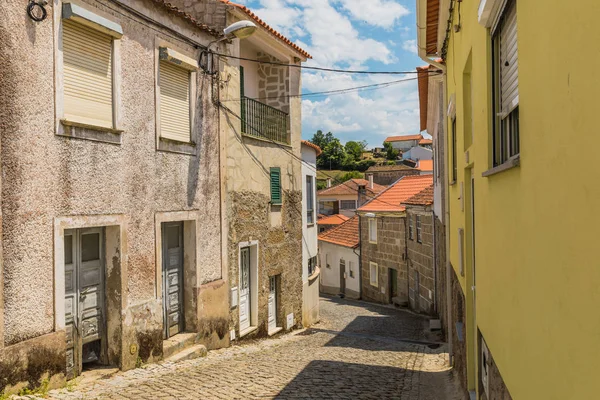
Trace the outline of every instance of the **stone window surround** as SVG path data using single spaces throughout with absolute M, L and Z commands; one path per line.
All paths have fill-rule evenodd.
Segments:
M 162 151 L 190 155 L 197 155 L 197 143 L 199 143 L 201 130 L 199 125 L 194 123 L 196 118 L 197 92 L 197 86 L 198 72 L 190 69 L 190 118 L 191 124 L 190 139 L 189 143 L 177 141 L 161 137 L 160 126 L 160 100 L 159 77 L 160 47 L 163 47 L 181 54 L 185 57 L 194 60 L 198 58 L 197 55 L 193 55 L 170 42 L 166 41 L 158 36 L 155 36 L 155 63 L 154 67 L 155 81 L 155 118 L 156 140 L 156 151 Z
M 370 285 L 374 287 L 378 287 L 379 286 L 378 275 L 378 264 L 374 262 L 369 262 L 370 272 L 369 270 L 369 274 L 370 280 L 369 278 Z M 375 273 L 375 275 L 373 278 L 373 268 L 376 268 L 374 269 Z
M 54 80 L 55 86 L 55 132 L 56 136 L 62 136 L 121 145 L 122 141 L 121 98 L 121 47 L 120 32 L 116 31 L 113 37 L 112 69 L 113 101 L 113 128 L 93 126 L 75 121 L 67 121 L 64 117 L 64 77 L 62 42 L 62 33 L 63 7 L 53 7 L 54 47 L 58 50 L 54 52 L 55 74 Z M 100 9 L 88 10 L 94 6 L 86 5 L 80 6 L 78 0 L 73 0 L 69 2 L 87 14 L 88 20 L 93 22 L 82 24 L 91 29 L 95 29 L 104 33 L 111 31 L 120 26 L 113 15 L 104 14 Z M 73 18 L 76 22 L 81 23 L 81 19 Z
M 373 244 L 377 244 L 377 219 L 375 218 L 369 218 L 368 226 L 369 230 L 369 243 Z M 372 224 L 374 224 L 374 240 L 373 237 Z

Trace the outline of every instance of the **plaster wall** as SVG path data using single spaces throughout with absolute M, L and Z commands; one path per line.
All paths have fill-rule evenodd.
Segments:
M 197 262 L 198 284 L 204 285 L 221 278 L 218 111 L 212 102 L 211 79 L 197 72 L 196 127 L 200 132 L 195 156 L 157 150 L 155 118 L 155 60 L 157 37 L 195 58 L 200 51 L 161 27 L 148 27 L 112 1 L 83 1 L 83 6 L 121 25 L 125 34 L 120 41 L 120 53 L 116 73 L 119 77 L 120 100 L 117 104 L 123 132 L 117 144 L 55 136 L 57 124 L 55 107 L 61 107 L 62 98 L 55 98 L 55 60 L 62 47 L 59 42 L 61 1 L 56 0 L 47 5 L 48 19 L 37 24 L 26 17 L 21 1 L 11 0 L 1 3 L 0 66 L 0 129 L 2 144 L 1 154 L 3 177 L 2 195 L 4 263 L 4 344 L 8 346 L 55 331 L 54 274 L 54 257 L 53 220 L 62 216 L 123 215 L 127 223 L 128 252 L 120 256 L 127 261 L 125 290 L 127 297 L 122 313 L 125 321 L 135 328 L 124 336 L 124 348 L 136 343 L 140 351 L 163 343 L 155 333 L 162 323 L 161 300 L 157 293 L 154 226 L 156 213 L 160 211 L 197 211 L 199 220 L 196 247 L 202 255 Z M 212 37 L 153 2 L 138 0 L 124 0 L 123 3 L 200 43 L 208 43 Z M 161 354 L 161 349 L 149 352 L 148 361 Z M 133 366 L 123 361 L 123 369 Z
M 319 252 L 321 271 L 321 281 L 320 279 L 321 291 L 324 293 L 336 295 L 340 293 L 340 259 L 345 260 L 346 276 L 345 280 L 346 288 L 346 296 L 357 299 L 360 298 L 360 281 L 359 256 L 354 251 L 360 254 L 359 250 L 337 245 L 319 240 Z M 350 267 L 353 271 L 353 277 L 350 276 Z
M 302 252 L 303 258 L 302 277 L 303 283 L 308 283 L 308 260 L 312 257 L 317 256 L 318 247 L 317 203 L 315 194 L 316 190 L 316 151 L 309 147 L 303 145 L 301 149 L 302 155 L 302 164 L 301 168 L 303 177 L 302 184 L 302 223 L 303 235 Z M 313 196 L 313 223 L 308 224 L 307 215 L 307 200 L 308 196 Z M 311 176 L 313 181 L 313 193 L 307 193 L 306 182 L 306 176 Z

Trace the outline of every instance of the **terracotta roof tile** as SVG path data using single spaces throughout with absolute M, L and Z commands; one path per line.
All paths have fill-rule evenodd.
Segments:
M 342 214 L 333 214 L 335 215 L 327 216 L 318 220 L 318 224 L 323 225 L 338 225 L 343 223 L 347 221 L 349 218 Z
M 420 134 L 416 135 L 411 135 L 391 136 L 386 138 L 384 142 L 394 142 L 403 141 L 416 140 L 420 140 L 424 137 Z
M 414 175 L 404 177 L 400 179 L 376 197 L 358 209 L 358 211 L 365 212 L 389 211 L 394 212 L 400 212 L 405 210 L 405 207 L 401 204 L 411 197 L 420 192 L 427 187 L 433 184 L 433 175 Z
M 358 216 L 355 216 L 342 224 L 318 235 L 318 240 L 346 247 L 355 248 L 359 246 L 359 220 Z
M 372 196 L 377 194 L 384 190 L 385 190 L 386 186 L 381 185 L 373 183 L 373 189 L 368 187 L 370 181 L 363 179 L 351 179 L 335 186 L 318 191 L 317 194 L 318 196 L 327 195 L 343 195 L 358 194 L 358 186 L 366 186 L 367 193 Z
M 194 25 L 198 28 L 209 33 L 215 37 L 222 36 L 222 32 L 220 32 L 197 20 L 190 14 L 183 11 L 165 0 L 152 0 L 156 3 L 160 5 L 173 14 L 177 15 L 182 18 L 186 20 Z
M 419 145 L 428 145 L 433 143 L 432 140 L 433 139 L 424 139 L 426 138 L 423 139 L 419 141 Z
M 428 101 L 429 69 L 429 65 L 422 67 L 417 67 L 418 83 L 419 106 L 420 112 L 420 130 L 423 131 L 427 129 L 427 111 Z
M 420 192 L 409 198 L 403 202 L 403 204 L 410 205 L 420 205 L 425 206 L 433 204 L 434 199 L 434 195 L 433 184 L 432 184 Z
M 315 155 L 319 156 L 322 152 L 321 148 L 317 145 L 308 141 L 304 140 L 301 141 L 302 144 L 312 148 L 318 153 Z
M 417 162 L 417 166 L 415 168 L 420 170 L 423 171 L 433 171 L 433 160 L 421 160 Z
M 311 60 L 312 56 L 310 54 L 292 42 L 287 38 L 280 33 L 275 30 L 264 21 L 255 14 L 247 7 L 243 5 L 232 2 L 229 0 L 220 0 L 221 2 L 226 4 L 237 8 L 241 10 L 261 26 L 273 35 L 282 41 L 290 47 L 305 57 Z

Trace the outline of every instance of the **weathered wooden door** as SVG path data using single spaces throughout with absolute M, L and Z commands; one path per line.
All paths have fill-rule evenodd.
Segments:
M 270 331 L 276 328 L 277 323 L 276 318 L 276 278 L 277 277 L 273 276 L 269 278 L 270 288 L 268 300 L 268 330 Z
M 168 338 L 182 331 L 184 322 L 183 311 L 183 223 L 179 222 L 162 223 L 163 263 L 162 273 L 163 293 L 164 325 L 163 337 Z
M 250 327 L 251 318 L 251 314 L 250 271 L 250 247 L 240 249 L 240 273 L 239 304 L 240 332 Z
M 340 294 L 344 295 L 345 294 L 346 282 L 346 274 L 345 261 L 344 259 L 340 259 L 339 269 L 340 275 L 340 281 L 339 285 L 340 289 Z
M 84 363 L 93 362 L 101 360 L 106 343 L 102 343 L 106 322 L 105 318 L 104 281 L 103 232 L 101 227 L 65 231 L 64 239 L 65 303 L 65 316 L 67 343 L 66 355 L 67 359 L 67 377 L 71 378 L 80 374 Z
M 389 269 L 390 275 L 390 302 L 393 302 L 393 298 L 398 296 L 398 277 L 397 270 L 393 269 Z

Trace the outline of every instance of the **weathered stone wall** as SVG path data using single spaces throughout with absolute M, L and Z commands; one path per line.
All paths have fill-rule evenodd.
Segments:
M 437 271 L 436 275 L 437 281 L 437 304 L 436 311 L 441 321 L 444 338 L 447 339 L 448 326 L 447 301 L 447 280 L 445 242 L 445 227 L 441 221 L 436 217 L 434 215 L 434 238 L 435 236 L 434 266 Z
M 413 175 L 417 175 L 421 172 L 419 170 L 403 169 L 404 170 L 392 171 L 373 172 L 373 177 L 374 183 L 382 185 L 390 185 L 392 184 L 402 177 L 407 176 Z
M 465 297 L 453 267 L 451 270 L 451 321 L 452 325 L 448 328 L 452 330 L 453 367 L 457 374 L 462 388 L 467 394 L 467 372 L 466 325 L 466 310 Z
M 488 383 L 487 392 L 483 387 L 481 377 L 479 379 L 479 388 L 480 398 L 483 400 L 513 400 L 504 382 L 497 365 L 494 360 L 491 350 L 488 349 L 488 355 L 489 357 L 487 361 L 488 375 Z
M 377 216 L 377 244 L 369 243 L 369 218 L 361 216 L 360 227 L 361 253 L 361 271 L 362 277 L 361 281 L 362 291 L 361 297 L 366 300 L 382 303 L 390 303 L 389 284 L 389 268 L 398 270 L 398 297 L 404 299 L 408 298 L 407 268 L 403 256 L 405 252 L 405 217 Z M 378 286 L 376 287 L 370 284 L 370 262 L 378 263 Z
M 409 297 L 410 307 L 415 311 L 431 315 L 435 315 L 434 300 L 436 286 L 435 281 L 433 259 L 433 215 L 431 211 L 422 209 L 421 207 L 407 206 L 406 212 L 407 218 L 412 219 L 414 229 L 413 234 L 413 239 L 410 239 L 407 233 L 408 261 Z M 421 244 L 417 240 L 417 228 L 416 217 L 420 216 L 422 237 Z
M 13 347 L 55 331 L 54 298 L 55 277 L 53 230 L 54 219 L 60 216 L 119 215 L 126 220 L 127 246 L 123 250 L 121 267 L 127 283 L 122 295 L 123 317 L 131 326 L 122 332 L 121 367 L 128 368 L 134 366 L 138 357 L 149 361 L 160 358 L 162 339 L 157 333 L 162 323 L 162 303 L 155 293 L 157 269 L 155 251 L 154 219 L 157 211 L 197 210 L 201 215 L 196 245 L 202 257 L 198 262 L 198 286 L 221 278 L 219 152 L 218 111 L 212 101 L 211 78 L 197 73 L 197 127 L 201 131 L 195 156 L 156 151 L 155 102 L 155 49 L 157 37 L 196 57 L 200 51 L 159 27 L 150 28 L 112 2 L 87 0 L 83 4 L 88 8 L 122 25 L 124 31 L 116 73 L 120 78 L 120 109 L 123 131 L 120 145 L 55 136 L 55 53 L 55 39 L 59 29 L 60 13 L 61 1 L 46 5 L 49 18 L 36 24 L 27 17 L 23 0 L 8 0 L 0 3 L 0 109 L 1 159 L 3 175 L 2 196 L 5 300 L 3 341 L 6 347 L 0 359 L 0 369 L 12 363 Z M 132 0 L 126 3 L 200 43 L 207 43 L 214 38 L 175 16 L 153 2 Z M 64 360 L 64 340 L 62 346 L 39 345 Z
M 286 315 L 294 313 L 294 327 L 302 327 L 302 252 L 301 248 L 302 234 L 301 224 L 302 218 L 300 210 L 302 194 L 300 191 L 283 191 L 283 205 L 273 207 L 268 196 L 250 190 L 242 192 L 234 192 L 229 194 L 231 201 L 228 205 L 227 218 L 229 225 L 228 257 L 229 263 L 229 279 L 233 288 L 239 281 L 239 242 L 258 241 L 258 330 L 248 337 L 266 336 L 268 332 L 268 312 L 269 276 L 279 276 L 279 294 L 277 308 L 277 326 L 286 327 Z M 233 307 L 230 313 L 230 328 L 236 330 L 236 336 L 239 336 L 239 307 Z M 282 216 L 280 224 L 272 225 L 271 219 L 272 208 L 280 208 Z
M 260 101 L 279 110 L 290 113 L 290 103 L 289 98 L 290 86 L 289 67 L 280 66 L 266 63 L 280 63 L 287 64 L 287 62 L 282 61 L 270 55 L 260 51 L 257 55 L 257 59 L 263 62 L 258 67 L 259 84 L 258 91 Z
M 200 22 L 205 24 L 216 31 L 221 32 L 226 27 L 227 5 L 217 0 L 169 0 L 170 3 L 179 9 L 188 13 Z

